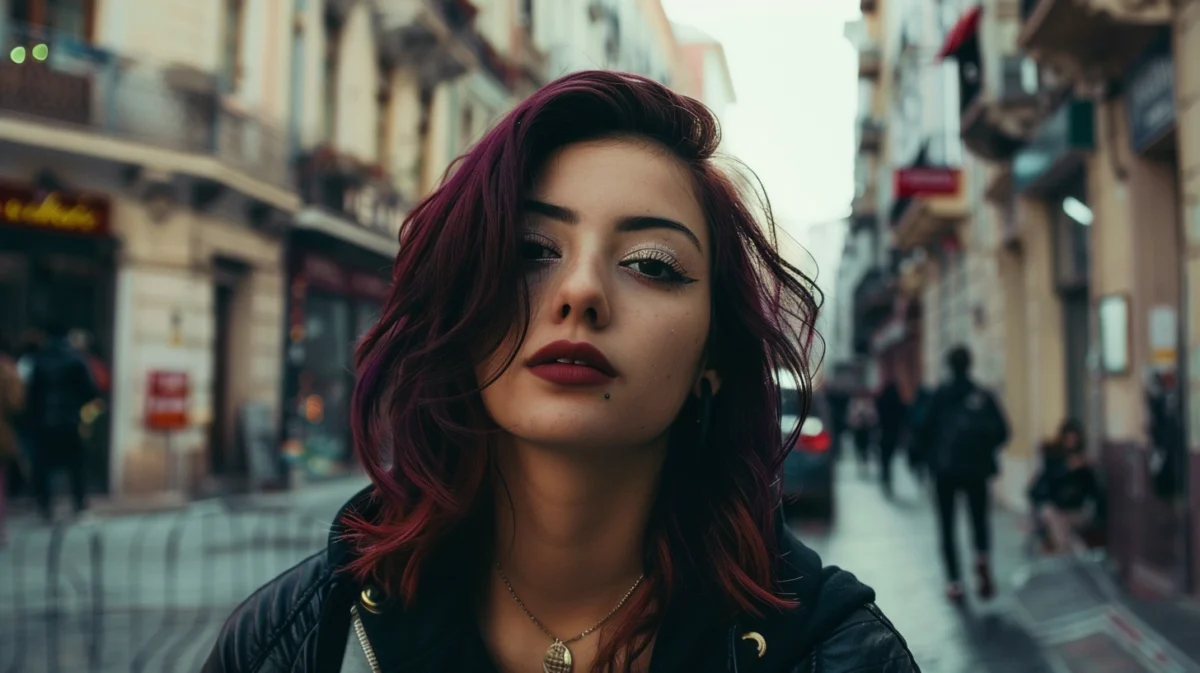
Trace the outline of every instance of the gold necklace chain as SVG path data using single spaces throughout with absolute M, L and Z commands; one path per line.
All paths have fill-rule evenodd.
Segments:
M 600 628 L 621 610 L 643 581 L 644 574 L 640 575 L 630 589 L 612 610 L 596 624 L 579 634 L 567 640 L 559 639 L 536 618 L 518 595 L 498 562 L 496 568 L 501 579 L 515 602 L 532 622 L 536 626 L 548 637 L 556 643 L 566 645 L 583 639 Z

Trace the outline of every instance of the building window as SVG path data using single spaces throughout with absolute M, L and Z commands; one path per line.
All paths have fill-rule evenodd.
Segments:
M 221 49 L 221 58 L 220 79 L 222 88 L 228 91 L 235 91 L 239 88 L 243 66 L 242 40 L 245 14 L 244 0 L 225 0 L 223 11 L 223 39 Z
M 322 114 L 323 134 L 325 141 L 331 144 L 335 144 L 335 135 L 337 113 L 340 30 L 335 26 L 326 26 L 325 39 L 324 69 L 322 81 Z
M 67 37 L 90 42 L 94 37 L 95 9 L 95 0 L 10 0 L 7 16 L 15 22 L 44 27 L 54 32 L 57 37 Z
M 533 30 L 534 10 L 534 0 L 521 0 L 521 8 L 520 17 L 521 25 L 525 27 L 531 34 Z
M 381 83 L 377 98 L 377 117 L 376 142 L 378 149 L 378 164 L 387 170 L 391 168 L 392 132 L 392 97 L 390 87 L 385 83 Z
M 474 108 L 470 104 L 466 104 L 463 109 L 462 114 L 460 136 L 460 150 L 465 151 L 474 139 Z

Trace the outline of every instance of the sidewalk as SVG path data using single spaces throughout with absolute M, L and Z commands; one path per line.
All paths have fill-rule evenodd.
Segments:
M 1200 607 L 1186 599 L 1151 601 L 1135 599 L 1124 592 L 1114 583 L 1101 558 L 1054 558 L 1037 561 L 1017 572 L 1013 578 L 1016 614 L 1025 627 L 1044 647 L 1050 659 L 1065 671 L 1084 673 L 1099 671 L 1115 673 L 1200 673 Z

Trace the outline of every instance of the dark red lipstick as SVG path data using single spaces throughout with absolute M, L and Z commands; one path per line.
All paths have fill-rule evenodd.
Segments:
M 555 384 L 567 386 L 595 386 L 609 383 L 617 376 L 617 372 L 602 352 L 590 343 L 561 340 L 549 344 L 537 351 L 525 364 L 536 376 Z

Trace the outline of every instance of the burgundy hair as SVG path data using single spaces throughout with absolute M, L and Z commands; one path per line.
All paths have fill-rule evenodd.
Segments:
M 483 407 L 474 368 L 480 353 L 494 353 L 515 324 L 525 334 L 529 319 L 525 270 L 520 253 L 522 203 L 552 152 L 575 142 L 618 136 L 639 138 L 660 145 L 691 173 L 713 240 L 711 284 L 713 312 L 708 354 L 722 378 L 720 393 L 713 398 L 707 441 L 699 442 L 696 400 L 688 401 L 672 431 L 660 491 L 646 539 L 646 584 L 604 637 L 595 669 L 610 672 L 629 667 L 646 649 L 683 577 L 697 578 L 721 598 L 730 615 L 784 609 L 793 605 L 773 574 L 779 549 L 774 526 L 780 476 L 787 449 L 780 429 L 775 372 L 787 369 L 799 382 L 802 409 L 808 405 L 819 294 L 810 279 L 778 255 L 768 205 L 757 218 L 733 181 L 712 160 L 720 139 L 717 121 L 706 107 L 651 80 L 627 74 L 591 70 L 562 77 L 522 102 L 464 156 L 441 187 L 415 207 L 405 224 L 393 272 L 393 286 L 382 315 L 358 348 L 352 422 L 357 451 L 375 486 L 380 515 L 350 520 L 347 535 L 359 554 L 350 571 L 382 584 L 387 593 L 412 600 L 428 561 L 448 537 L 492 512 L 490 439 L 496 428 Z

